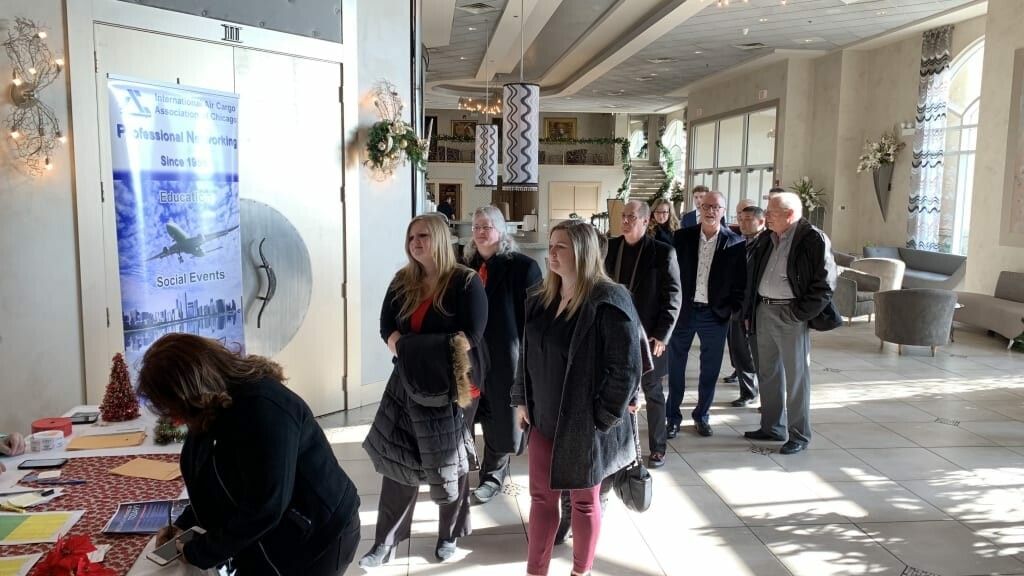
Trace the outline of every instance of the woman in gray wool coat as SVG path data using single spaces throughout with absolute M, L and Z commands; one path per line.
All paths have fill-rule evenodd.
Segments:
M 600 255 L 597 234 L 591 225 L 577 221 L 564 221 L 553 228 L 550 236 L 548 277 L 527 302 L 526 326 L 521 365 L 511 396 L 523 428 L 529 425 L 529 470 L 531 499 L 527 573 L 533 576 L 547 576 L 559 516 L 559 491 L 569 489 L 572 502 L 574 575 L 590 574 L 601 524 L 599 493 L 602 480 L 636 460 L 631 421 L 624 417 L 642 371 L 639 338 L 633 337 L 641 328 L 628 291 L 608 278 Z

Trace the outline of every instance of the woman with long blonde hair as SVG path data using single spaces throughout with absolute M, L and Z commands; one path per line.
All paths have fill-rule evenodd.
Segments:
M 671 202 L 663 197 L 655 200 L 651 207 L 652 217 L 648 226 L 648 235 L 655 239 L 673 246 L 674 233 L 680 229 L 680 221 Z
M 398 543 L 410 537 L 410 528 L 420 486 L 424 481 L 430 486 L 430 495 L 440 508 L 435 558 L 444 561 L 455 555 L 457 539 L 470 533 L 468 462 L 473 453 L 472 438 L 463 409 L 470 404 L 470 386 L 484 387 L 485 364 L 481 344 L 487 319 L 487 300 L 479 275 L 456 261 L 447 224 L 439 213 L 414 217 L 407 229 L 405 250 L 409 261 L 396 274 L 385 296 L 380 317 L 380 334 L 395 358 L 395 368 L 388 382 L 372 426 L 363 445 L 378 472 L 383 476 L 374 547 L 360 559 L 360 567 L 375 567 L 393 559 Z
M 519 373 L 511 394 L 522 428 L 529 426 L 529 468 L 531 503 L 529 523 L 527 573 L 534 576 L 547 576 L 559 517 L 559 497 L 561 490 L 569 490 L 572 504 L 573 548 L 573 575 L 590 574 L 601 524 L 599 490 L 603 480 L 636 459 L 631 422 L 625 418 L 628 404 L 641 378 L 640 324 L 629 293 L 624 287 L 611 281 L 605 272 L 595 228 L 580 221 L 565 221 L 552 228 L 549 241 L 549 275 L 527 301 L 526 326 Z

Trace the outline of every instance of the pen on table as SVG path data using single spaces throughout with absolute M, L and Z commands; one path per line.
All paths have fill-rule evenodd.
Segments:
M 38 480 L 33 482 L 41 485 L 72 485 L 83 484 L 87 482 L 86 480 L 78 479 L 55 480 Z

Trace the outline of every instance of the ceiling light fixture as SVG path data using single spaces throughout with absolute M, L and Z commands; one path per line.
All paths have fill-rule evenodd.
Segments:
M 519 67 L 521 80 L 517 83 L 508 83 L 504 85 L 505 112 L 503 126 L 505 178 L 502 188 L 511 191 L 525 191 L 536 192 L 539 188 L 539 122 L 540 101 L 539 84 L 524 82 L 525 54 L 524 0 L 520 1 L 520 29 L 521 51 Z
M 491 112 L 490 97 L 490 77 L 488 63 L 485 58 L 486 99 L 485 104 L 485 123 L 477 124 L 475 128 L 475 186 L 480 187 L 496 188 L 498 184 L 498 173 L 499 141 L 498 126 L 487 121 Z M 485 44 L 484 49 L 486 53 L 487 36 L 489 36 L 489 21 L 486 21 L 487 31 L 485 35 Z M 496 107 L 500 113 L 500 98 Z

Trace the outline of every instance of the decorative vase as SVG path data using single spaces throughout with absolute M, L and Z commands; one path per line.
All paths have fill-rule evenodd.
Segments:
M 894 164 L 881 164 L 878 169 L 873 172 L 873 179 L 876 195 L 884 222 L 887 217 L 888 202 L 891 189 L 891 182 Z

